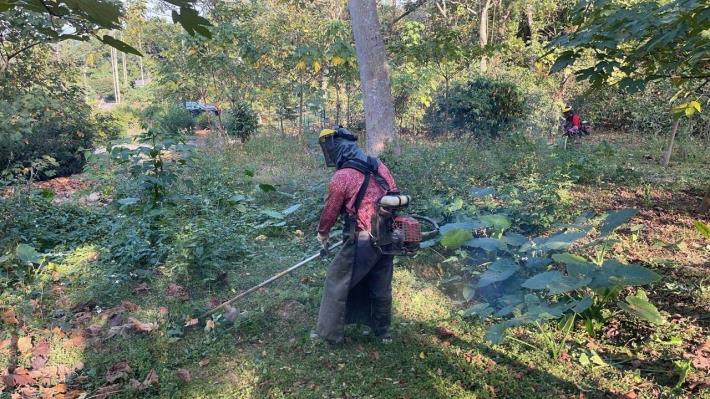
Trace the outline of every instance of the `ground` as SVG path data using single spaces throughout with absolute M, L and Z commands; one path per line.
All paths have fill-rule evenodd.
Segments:
M 565 213 L 635 207 L 640 210 L 629 228 L 621 229 L 613 255 L 647 265 L 664 274 L 664 280 L 649 289 L 649 294 L 669 322 L 661 330 L 614 315 L 599 337 L 590 337 L 580 329 L 565 339 L 553 325 L 514 328 L 510 339 L 497 346 L 484 340 L 485 322 L 460 316 L 464 305 L 457 282 L 461 267 L 436 251 L 422 251 L 417 257 L 397 259 L 394 288 L 394 342 L 388 345 L 350 329 L 344 346 L 334 347 L 312 342 L 308 337 L 314 325 L 327 262 L 320 259 L 238 303 L 234 322 L 217 317 L 208 321 L 195 319 L 205 310 L 317 251 L 313 230 L 327 177 L 312 143 L 266 135 L 244 146 L 235 143 L 225 150 L 219 140 L 202 139 L 191 183 L 201 189 L 180 188 L 189 204 L 160 223 L 178 232 L 158 241 L 170 254 L 152 268 L 140 266 L 143 245 L 116 246 L 127 224 L 138 228 L 148 217 L 115 202 L 134 189 L 124 170 L 99 153 L 82 176 L 40 183 L 37 188 L 55 191 L 54 202 L 43 200 L 41 193 L 24 197 L 22 210 L 13 208 L 26 236 L 41 230 L 46 236 L 34 244 L 57 243 L 45 272 L 28 289 L 3 293 L 0 359 L 5 365 L 3 398 L 14 394 L 94 398 L 119 397 L 251 398 L 601 398 L 710 397 L 710 278 L 710 243 L 695 231 L 692 221 L 709 219 L 699 212 L 702 189 L 693 186 L 704 177 L 689 162 L 679 162 L 669 174 L 656 166 L 648 148 L 638 149 L 616 133 L 593 142 L 571 143 L 569 153 L 590 154 L 604 142 L 614 146 L 614 171 L 631 161 L 641 179 L 635 182 L 599 181 L 556 188 L 568 202 Z M 495 169 L 496 151 L 478 150 L 470 171 L 456 171 L 459 161 L 446 158 L 445 145 L 421 144 L 405 145 L 402 160 L 427 154 L 433 168 L 417 182 L 405 180 L 409 173 L 392 161 L 402 188 L 420 193 L 419 183 L 431 180 L 450 208 L 458 194 L 447 190 L 443 171 L 465 174 L 466 185 L 491 184 L 503 192 L 507 179 L 517 179 L 530 193 L 538 189 L 526 176 L 541 172 L 520 163 Z M 295 203 L 303 205 L 292 216 L 264 221 L 265 211 L 286 208 Z M 676 361 L 693 363 L 685 382 L 676 387 L 680 374 Z M 550 355 L 549 339 L 566 342 L 556 358 Z M 523 203 L 518 213 L 545 220 Z M 663 174 L 672 182 L 654 183 Z M 222 272 L 210 275 L 207 268 L 217 268 Z M 18 232 L 5 225 L 7 235 Z

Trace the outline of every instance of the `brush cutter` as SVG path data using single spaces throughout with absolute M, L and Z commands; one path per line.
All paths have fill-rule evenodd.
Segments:
M 221 304 L 205 313 L 200 316 L 201 319 L 211 315 L 220 309 L 224 309 L 236 301 L 247 296 L 261 288 L 286 275 L 297 269 L 318 258 L 327 256 L 332 250 L 343 244 L 343 240 L 329 246 L 327 242 L 320 251 L 310 256 L 296 264 L 280 272 L 259 284 L 240 293 L 236 296 Z
M 391 219 L 392 223 L 388 224 L 378 223 L 378 228 L 374 230 L 374 236 L 371 232 L 374 245 L 385 255 L 413 255 L 419 248 L 419 244 L 422 239 L 431 237 L 439 233 L 439 225 L 431 219 L 417 215 L 410 216 L 397 216 Z M 327 256 L 332 250 L 342 245 L 342 240 L 330 246 L 326 243 L 319 252 L 280 272 L 259 284 L 240 293 L 234 297 L 201 315 L 200 319 L 207 317 L 221 309 L 225 309 L 234 302 L 251 294 L 261 288 L 284 276 L 318 258 Z M 422 233 L 419 221 L 432 225 L 432 230 Z M 389 211 L 393 215 L 392 207 Z

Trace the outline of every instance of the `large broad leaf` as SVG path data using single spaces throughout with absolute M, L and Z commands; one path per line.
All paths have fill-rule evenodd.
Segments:
M 19 244 L 16 248 L 15 253 L 16 257 L 21 261 L 27 263 L 39 263 L 41 254 L 35 250 L 32 246 L 25 244 Z
M 621 286 L 636 286 L 650 284 L 660 280 L 661 276 L 653 271 L 640 265 L 633 264 L 625 265 L 615 260 L 605 260 L 602 267 L 595 272 L 593 276 L 593 280 L 589 287 L 596 288 L 607 288 Z
M 79 14 L 85 14 L 88 20 L 97 24 L 106 29 L 113 29 L 120 28 L 121 7 L 120 3 L 114 1 L 100 0 L 94 0 L 90 1 L 82 0 L 63 0 L 64 3 L 70 8 Z
M 549 271 L 541 273 L 530 278 L 521 285 L 526 288 L 536 290 L 547 289 L 550 294 L 554 295 L 575 290 L 585 286 L 593 280 L 588 277 L 573 277 L 564 275 L 558 271 Z
M 503 235 L 502 240 L 509 245 L 518 247 L 528 242 L 528 238 L 520 234 L 512 232 L 507 232 Z
M 623 209 L 609 213 L 600 227 L 600 232 L 601 236 L 606 236 L 613 232 L 617 228 L 628 221 L 635 216 L 638 211 L 637 209 L 627 208 L 628 209 Z
M 481 237 L 483 238 L 476 238 L 469 240 L 464 243 L 464 246 L 472 248 L 479 248 L 484 250 L 488 252 L 503 251 L 507 251 L 507 245 L 501 240 L 493 238 Z
M 439 231 L 442 235 L 452 230 L 461 229 L 470 231 L 483 228 L 490 226 L 477 220 L 468 220 L 466 221 L 451 223 L 440 226 Z
M 464 311 L 463 314 L 464 317 L 480 317 L 481 319 L 485 319 L 493 313 L 494 309 L 487 303 L 479 303 L 473 305 Z
M 296 204 L 294 205 L 293 205 L 281 212 L 284 216 L 287 216 L 293 213 L 299 209 L 302 205 L 300 204 Z
M 542 269 L 548 265 L 552 264 L 552 259 L 545 257 L 529 257 L 525 262 L 525 267 L 532 270 L 537 270 Z
M 664 324 L 665 321 L 660 313 L 654 305 L 648 301 L 648 298 L 643 290 L 639 290 L 635 295 L 626 296 L 626 303 L 619 302 L 618 306 L 631 314 L 656 325 Z
M 187 7 L 181 7 L 179 13 L 173 9 L 172 14 L 173 23 L 180 23 L 185 30 L 194 37 L 195 33 L 210 39 L 212 35 L 209 29 L 211 23 L 206 19 L 198 14 L 197 10 Z
M 544 242 L 540 244 L 540 248 L 546 250 L 556 250 L 568 248 L 571 244 L 580 239 L 585 237 L 587 233 L 583 231 L 578 232 L 560 233 L 547 238 Z
M 463 293 L 462 293 L 465 300 L 468 301 L 472 299 L 475 294 L 475 287 L 474 287 L 470 285 L 466 285 L 463 289 Z
M 562 253 L 560 254 L 553 254 L 552 257 L 553 260 L 558 263 L 568 264 L 577 263 L 588 263 L 584 258 L 580 256 L 567 253 Z
M 446 231 L 441 240 L 441 245 L 451 249 L 455 249 L 460 247 L 466 242 L 471 239 L 472 235 L 471 230 L 457 229 Z
M 494 229 L 499 230 L 506 230 L 511 226 L 511 222 L 506 215 L 498 214 L 494 214 L 490 215 L 486 215 L 480 216 L 480 220 L 491 225 Z
M 500 258 L 493 263 L 481 276 L 477 284 L 478 287 L 484 287 L 494 283 L 506 280 L 519 270 L 519 266 L 516 262 L 509 258 Z
M 593 303 L 593 298 L 589 296 L 587 296 L 579 300 L 575 301 L 573 301 L 570 305 L 572 310 L 576 313 L 581 313 L 588 309 Z
M 284 214 L 280 212 L 274 210 L 268 209 L 264 209 L 266 210 L 262 210 L 261 213 L 271 218 L 276 219 L 282 219 L 284 218 Z
M 134 54 L 139 56 L 143 56 L 141 52 L 124 42 L 120 40 L 116 39 L 109 35 L 104 35 L 101 37 L 97 37 L 100 41 L 122 52 L 127 53 Z

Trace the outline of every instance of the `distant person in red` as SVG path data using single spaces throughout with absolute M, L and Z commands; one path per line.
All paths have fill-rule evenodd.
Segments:
M 582 122 L 580 117 L 578 113 L 570 106 L 566 106 L 563 111 L 563 114 L 565 119 L 564 130 L 566 135 L 573 136 L 578 135 L 582 126 Z
M 341 343 L 344 338 L 344 325 L 354 323 L 369 326 L 363 333 L 369 334 L 371 329 L 384 343 L 391 340 L 389 331 L 391 320 L 392 294 L 393 255 L 384 255 L 373 245 L 370 235 L 372 219 L 378 207 L 377 203 L 382 196 L 397 190 L 396 184 L 388 168 L 376 158 L 367 156 L 356 144 L 357 138 L 345 128 L 339 126 L 334 129 L 325 129 L 320 133 L 319 138 L 327 166 L 335 167 L 336 171 L 331 179 L 320 220 L 317 237 L 322 246 L 328 245 L 329 233 L 340 215 L 344 217 L 343 247 L 328 268 L 316 329 L 312 335 L 314 339 L 320 338 L 332 344 Z

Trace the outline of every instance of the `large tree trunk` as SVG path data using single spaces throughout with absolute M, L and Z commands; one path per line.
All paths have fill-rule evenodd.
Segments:
M 376 0 L 348 0 L 348 6 L 351 17 L 362 91 L 367 135 L 367 152 L 372 155 L 379 155 L 383 150 L 387 142 L 392 140 L 395 136 L 394 108 L 389 77 L 389 68 L 376 7 Z
M 480 17 L 479 30 L 479 45 L 483 50 L 488 44 L 488 31 L 489 9 L 491 5 L 491 0 L 486 0 L 481 11 Z M 481 73 L 486 73 L 488 64 L 487 56 L 483 55 L 480 62 L 480 69 Z
M 661 164 L 663 167 L 667 167 L 669 164 L 672 152 L 677 131 L 679 126 L 680 118 L 677 118 L 674 124 L 672 129 L 671 136 L 668 147 L 663 157 Z

